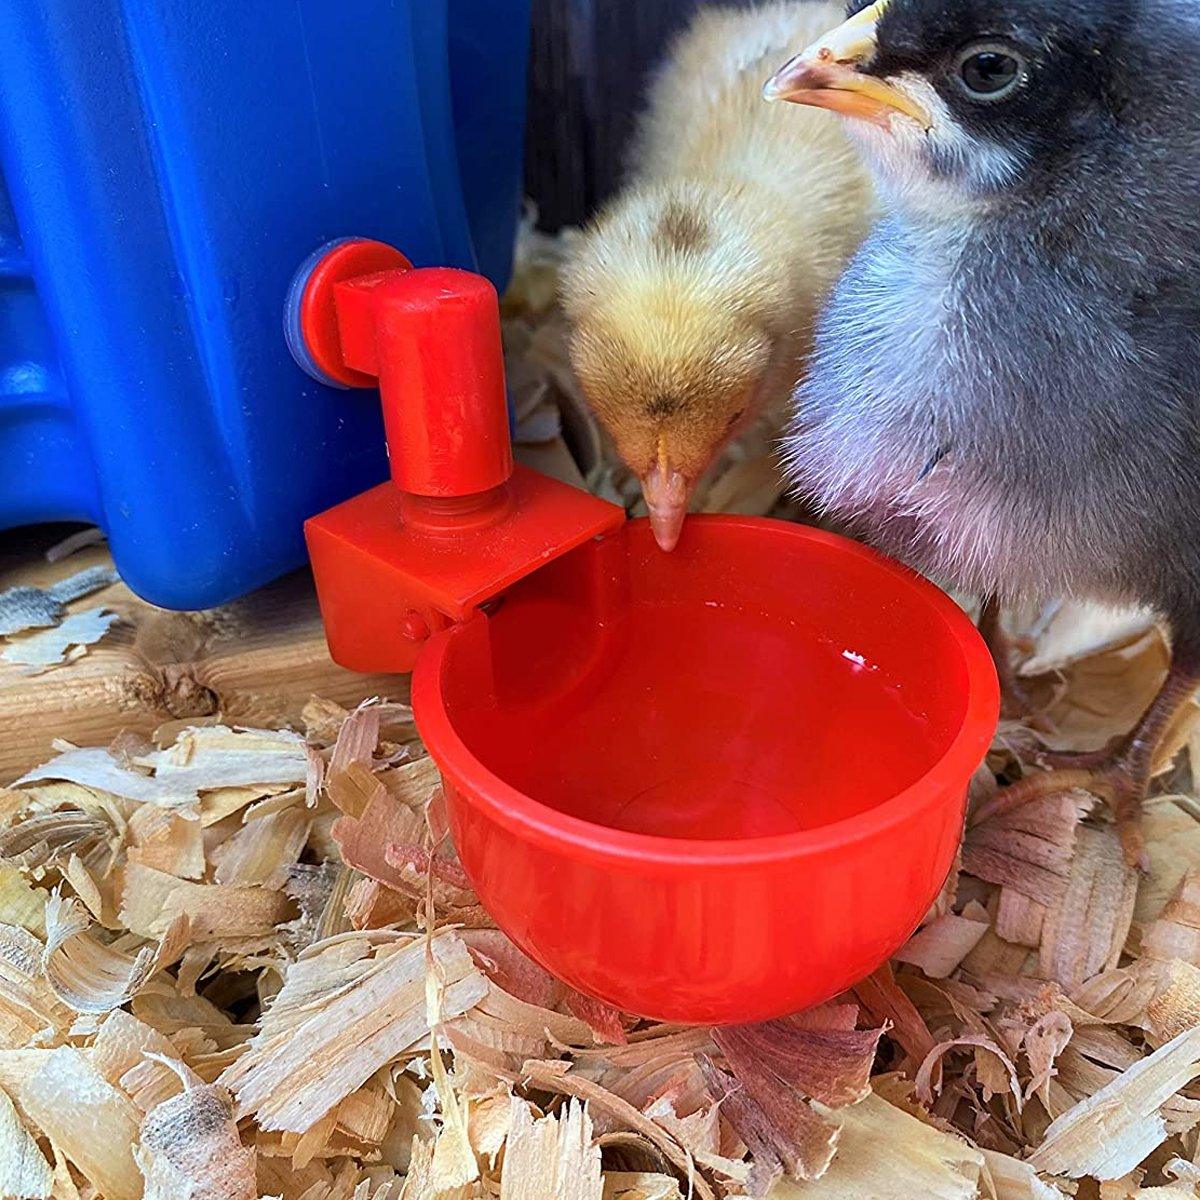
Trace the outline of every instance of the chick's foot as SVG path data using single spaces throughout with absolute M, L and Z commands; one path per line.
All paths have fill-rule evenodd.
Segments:
M 1098 770 L 1110 765 L 1118 758 L 1129 741 L 1128 735 L 1115 738 L 1099 749 L 1088 751 L 1066 751 L 1044 750 L 1037 752 L 1036 759 L 1038 765 L 1049 770 L 1080 769 L 1087 770 Z
M 1114 816 L 1126 861 L 1133 868 L 1145 871 L 1150 868 L 1141 827 L 1142 806 L 1148 792 L 1150 780 L 1150 758 L 1122 753 L 1101 765 L 1090 767 L 1065 767 L 1028 776 L 1006 787 L 989 803 L 978 810 L 973 819 L 974 825 L 1014 810 L 1036 799 L 1081 790 L 1103 799 Z
M 1006 718 L 1017 719 L 1028 717 L 1038 710 L 1038 705 L 1016 673 L 1014 662 L 1015 655 L 1012 640 L 1003 628 L 1000 604 L 993 596 L 984 599 L 978 622 L 978 629 L 992 655 L 1001 689 L 1001 715 Z
M 1007 787 L 973 814 L 973 824 L 979 824 L 1039 798 L 1081 789 L 1106 801 L 1115 819 L 1127 864 L 1145 872 L 1149 865 L 1141 824 L 1142 806 L 1147 795 L 1159 747 L 1176 713 L 1191 700 L 1200 681 L 1200 656 L 1176 653 L 1162 688 L 1133 731 L 1115 747 L 1079 755 L 1073 761 L 1041 774 L 1032 774 Z

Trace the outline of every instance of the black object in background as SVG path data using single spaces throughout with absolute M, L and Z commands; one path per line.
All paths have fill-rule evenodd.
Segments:
M 620 180 L 626 145 L 649 71 L 659 59 L 671 37 L 706 0 L 534 0 L 526 152 L 526 191 L 538 206 L 540 226 L 548 230 L 582 222 L 615 188 Z M 726 6 L 746 7 L 750 0 L 725 0 Z

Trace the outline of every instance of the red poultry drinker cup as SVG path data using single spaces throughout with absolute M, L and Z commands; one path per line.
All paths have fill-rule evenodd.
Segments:
M 410 671 L 417 728 L 443 776 L 451 829 L 464 868 L 496 923 L 538 962 L 573 987 L 631 1013 L 677 1022 L 730 1023 L 768 1019 L 827 1000 L 874 970 L 913 932 L 943 885 L 960 841 L 968 780 L 985 753 L 997 721 L 998 688 L 989 653 L 964 613 L 930 583 L 870 550 L 828 533 L 769 519 L 693 515 L 675 552 L 661 553 L 645 520 L 627 521 L 619 508 L 511 462 L 496 295 L 485 279 L 449 269 L 412 270 L 394 249 L 350 240 L 313 261 L 296 287 L 291 342 L 307 368 L 348 385 L 380 387 L 393 478 L 307 522 L 307 535 L 332 657 L 357 671 Z

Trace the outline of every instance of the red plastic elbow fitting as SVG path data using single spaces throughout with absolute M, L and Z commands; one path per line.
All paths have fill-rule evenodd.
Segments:
M 505 485 L 513 473 L 497 296 L 491 284 L 480 276 L 446 267 L 421 270 L 394 270 L 350 279 L 335 285 L 334 296 L 344 360 L 353 369 L 378 378 L 392 479 L 404 502 L 404 517 L 449 529 L 478 523 L 479 515 L 500 507 Z

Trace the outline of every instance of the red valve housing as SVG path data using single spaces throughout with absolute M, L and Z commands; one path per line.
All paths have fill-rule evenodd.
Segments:
M 475 615 L 479 607 L 534 569 L 625 521 L 621 508 L 512 463 L 497 295 L 484 277 L 449 268 L 411 269 L 397 250 L 358 239 L 338 244 L 315 263 L 300 293 L 300 325 L 308 356 L 320 372 L 349 386 L 378 386 L 388 442 L 391 480 L 307 521 L 306 532 L 331 654 L 343 666 L 362 671 L 409 671 L 429 634 Z

